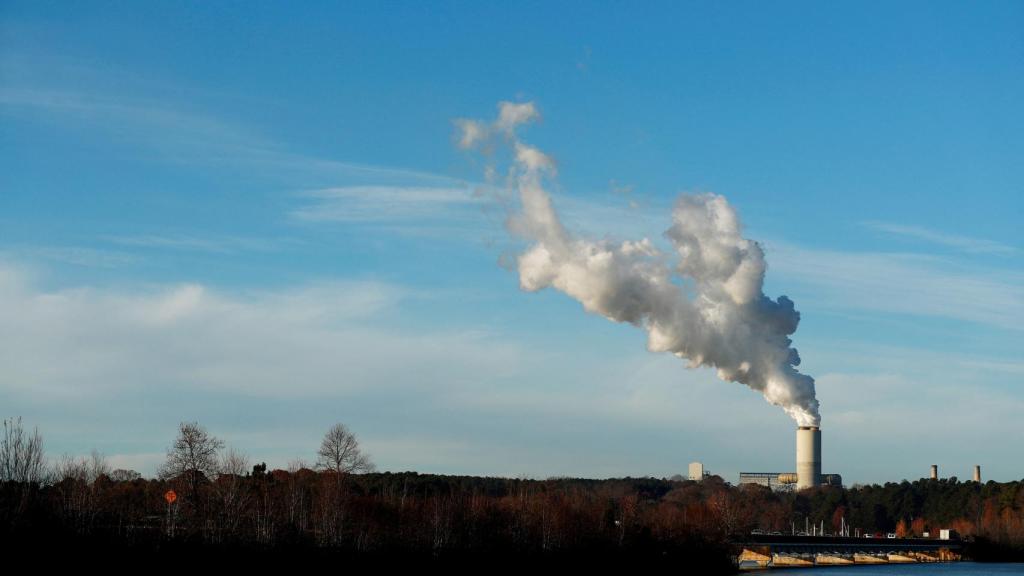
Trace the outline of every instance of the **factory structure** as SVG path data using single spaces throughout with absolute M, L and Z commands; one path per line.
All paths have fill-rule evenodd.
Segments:
M 786 491 L 795 489 L 799 490 L 816 487 L 823 485 L 834 486 L 842 486 L 842 477 L 838 474 L 821 474 L 821 432 L 818 426 L 801 426 L 797 428 L 796 443 L 796 472 L 740 472 L 739 484 L 759 484 L 775 490 Z
M 842 487 L 842 477 L 838 474 L 821 474 L 821 431 L 819 426 L 798 426 L 796 433 L 796 472 L 740 472 L 739 485 L 750 484 L 761 485 L 777 491 L 790 491 L 823 486 Z M 689 480 L 700 481 L 710 476 L 710 472 L 706 470 L 701 462 L 692 462 L 689 466 Z M 974 465 L 972 481 L 981 483 L 981 465 Z M 929 477 L 933 480 L 939 480 L 938 465 L 931 465 Z

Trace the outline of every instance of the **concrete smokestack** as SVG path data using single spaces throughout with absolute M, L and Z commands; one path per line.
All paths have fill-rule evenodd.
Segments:
M 974 468 L 973 477 L 973 481 L 976 482 L 980 483 L 981 481 L 981 470 L 980 465 L 976 465 Z
M 935 480 L 939 479 L 938 478 L 938 466 L 933 464 L 931 467 L 930 475 L 930 479 Z
M 821 482 L 821 434 L 818 426 L 800 426 L 797 430 L 796 462 L 797 470 L 797 490 L 819 486 Z

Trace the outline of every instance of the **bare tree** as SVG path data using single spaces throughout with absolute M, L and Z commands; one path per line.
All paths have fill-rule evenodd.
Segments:
M 44 456 L 42 439 L 36 428 L 29 435 L 24 431 L 20 416 L 16 419 L 4 419 L 3 424 L 3 435 L 0 439 L 0 481 L 9 481 L 27 483 L 43 483 L 46 478 L 46 466 Z
M 341 542 L 346 529 L 348 514 L 348 489 L 344 481 L 348 474 L 373 471 L 373 466 L 368 457 L 361 453 L 355 436 L 343 424 L 339 423 L 331 427 L 325 435 L 318 453 L 317 468 L 333 472 L 333 478 L 325 478 L 319 494 L 319 506 L 317 506 L 317 518 L 319 537 L 322 544 L 335 545 Z
M 159 475 L 164 479 L 184 477 L 189 499 L 195 504 L 197 500 L 200 483 L 215 476 L 219 468 L 218 452 L 224 447 L 223 441 L 211 435 L 196 422 L 182 422 L 179 428 L 179 434 L 173 445 L 167 450 L 167 460 L 160 470 Z
M 90 486 L 101 476 L 110 475 L 110 468 L 105 456 L 100 452 L 94 449 L 88 458 L 84 457 L 76 457 L 66 454 L 54 465 L 53 481 L 74 480 Z
M 311 470 L 309 466 L 303 459 L 295 459 L 288 463 L 288 473 L 286 482 L 285 500 L 284 498 L 288 520 L 291 525 L 302 532 L 307 528 L 311 513 L 306 483 L 301 480 L 300 475 L 303 471 Z
M 61 511 L 66 521 L 81 533 L 86 533 L 91 529 L 100 508 L 97 481 L 100 477 L 109 475 L 109 466 L 102 453 L 93 450 L 89 458 L 72 456 L 66 454 L 54 465 L 53 476 L 55 492 L 61 496 Z
M 339 474 L 371 472 L 375 469 L 368 456 L 361 453 L 355 436 L 343 424 L 339 423 L 331 427 L 325 435 L 318 453 L 317 466 L 322 469 L 333 471 Z
M 249 469 L 249 458 L 242 452 L 232 447 L 227 449 L 222 456 L 220 460 L 219 475 L 240 477 L 245 476 Z
M 224 451 L 219 464 L 219 474 L 215 484 L 220 514 L 215 525 L 215 529 L 211 535 L 215 541 L 220 542 L 224 537 L 236 535 L 249 500 L 248 492 L 245 488 L 245 476 L 249 468 L 249 461 L 248 456 L 232 447 Z

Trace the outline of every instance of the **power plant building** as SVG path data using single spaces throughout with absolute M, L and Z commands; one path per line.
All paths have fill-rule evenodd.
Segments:
M 775 491 L 792 491 L 795 489 L 800 489 L 798 482 L 798 475 L 794 473 L 762 472 L 741 472 L 739 476 L 739 485 L 756 484 L 765 486 Z M 826 474 L 820 476 L 820 481 L 818 485 L 835 486 L 842 486 L 842 477 L 838 474 Z
M 824 485 L 833 486 L 842 486 L 842 477 L 837 474 L 822 475 L 821 470 L 821 435 L 820 428 L 816 426 L 801 426 L 797 428 L 796 445 L 796 472 L 779 473 L 771 472 L 740 472 L 739 484 L 759 484 L 775 490 L 786 491 L 795 489 L 800 490 Z

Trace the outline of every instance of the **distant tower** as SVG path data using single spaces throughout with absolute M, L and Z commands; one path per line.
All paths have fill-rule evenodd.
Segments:
M 705 473 L 703 465 L 701 462 L 690 462 L 688 470 L 689 480 L 698 481 L 702 481 Z
M 934 465 L 931 465 L 930 477 L 933 481 L 938 479 L 938 466 L 933 464 Z
M 980 465 L 976 465 L 974 468 L 973 477 L 973 481 L 976 482 L 980 483 L 981 481 L 981 470 Z

